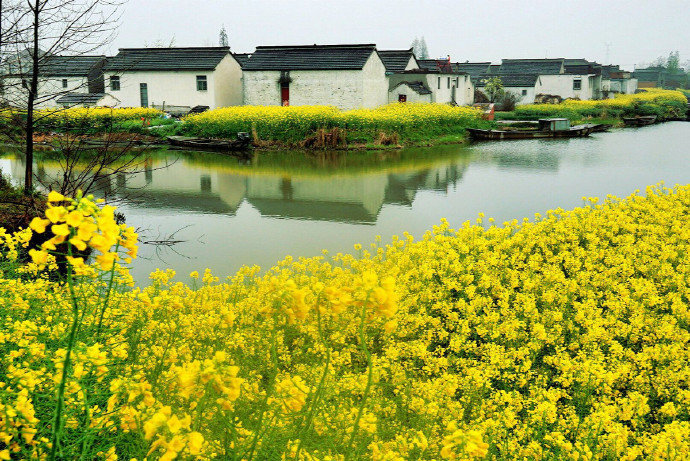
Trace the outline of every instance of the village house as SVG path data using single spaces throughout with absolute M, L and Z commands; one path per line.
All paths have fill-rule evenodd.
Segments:
M 411 48 L 406 50 L 378 50 L 379 56 L 383 62 L 386 69 L 386 73 L 389 75 L 396 73 L 403 72 L 408 70 L 419 69 L 420 65 Z
M 115 57 L 109 58 L 104 70 L 109 93 L 120 100 L 120 105 L 124 107 L 151 107 L 182 112 L 197 106 L 203 106 L 213 109 L 221 107 L 240 105 L 243 103 L 242 85 L 242 68 L 228 47 L 181 47 L 179 48 L 131 48 L 121 49 Z
M 35 103 L 35 108 L 48 108 L 62 105 L 59 100 L 71 95 L 98 94 L 102 96 L 96 103 L 109 104 L 118 102 L 114 99 L 106 97 L 104 93 L 104 84 L 103 67 L 106 61 L 106 56 L 61 56 L 44 54 L 40 59 L 39 64 L 40 73 L 37 96 Z M 3 103 L 23 108 L 27 103 L 28 91 L 32 70 L 32 66 L 28 59 L 10 58 L 3 67 L 2 92 Z
M 408 102 L 442 103 L 460 105 L 467 105 L 472 104 L 474 97 L 474 86 L 469 75 L 463 72 L 455 72 L 448 59 L 436 60 L 432 59 L 418 60 L 419 69 L 408 69 L 389 76 L 389 102 Z
M 633 78 L 631 72 L 621 70 L 619 65 L 604 65 L 602 68 L 601 78 L 602 98 L 614 98 L 616 94 L 634 94 L 637 89 L 637 79 Z
M 646 67 L 648 68 L 635 69 L 632 75 L 638 82 L 637 84 L 638 88 L 659 88 L 668 89 L 685 88 L 687 84 L 687 76 L 683 70 L 671 71 L 663 67 Z
M 244 100 L 246 105 L 330 105 L 343 109 L 372 108 L 387 104 L 388 82 L 385 66 L 374 44 L 355 44 L 349 45 L 262 46 L 258 47 L 243 66 Z

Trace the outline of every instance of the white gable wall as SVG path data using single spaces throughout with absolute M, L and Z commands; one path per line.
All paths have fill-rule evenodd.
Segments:
M 430 94 L 421 95 L 416 92 L 409 87 L 406 83 L 404 83 L 394 88 L 389 91 L 388 96 L 388 102 L 391 103 L 399 102 L 399 95 L 406 95 L 406 102 L 413 103 L 432 103 L 432 95 Z
M 385 74 L 385 66 L 376 53 L 372 53 L 362 70 L 290 70 L 289 101 L 291 106 L 310 105 L 331 105 L 342 109 L 373 108 L 387 103 L 388 84 Z M 243 72 L 244 94 L 244 104 L 249 105 L 281 105 L 280 71 L 258 71 L 248 70 Z
M 66 93 L 88 93 L 88 77 L 68 77 L 40 78 L 38 88 L 38 99 L 35 105 L 37 109 L 58 107 L 56 100 Z M 5 92 L 4 97 L 10 105 L 21 107 L 27 107 L 28 90 L 22 87 L 21 79 L 15 78 L 4 78 Z M 63 88 L 63 79 L 67 80 L 67 87 Z M 30 79 L 26 79 L 27 85 L 30 85 Z
M 559 75 L 540 75 L 537 84 L 537 93 L 553 95 L 557 95 L 563 98 L 578 98 L 582 100 L 587 100 L 594 99 L 599 89 L 597 85 L 601 81 L 599 77 L 592 75 L 583 75 L 561 74 Z M 577 90 L 573 89 L 574 81 L 578 79 L 581 80 L 581 89 Z
M 228 55 L 221 62 L 214 71 L 145 71 L 105 72 L 106 91 L 120 100 L 120 107 L 141 107 L 140 88 L 141 83 L 147 83 L 149 107 L 154 104 L 158 106 L 163 105 L 193 107 L 199 105 L 208 106 L 212 109 L 226 106 L 242 104 L 242 74 L 240 66 L 235 59 Z M 206 75 L 207 81 L 207 90 L 198 92 L 196 76 Z M 120 90 L 113 90 L 109 81 L 112 76 L 120 76 Z

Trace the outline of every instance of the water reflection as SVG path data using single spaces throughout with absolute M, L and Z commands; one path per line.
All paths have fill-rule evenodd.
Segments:
M 467 146 L 444 146 L 432 149 L 370 152 L 326 152 L 306 155 L 301 152 L 260 152 L 247 162 L 219 155 L 176 151 L 153 152 L 138 173 L 99 178 L 98 186 L 103 192 L 125 201 L 120 206 L 130 224 L 155 237 L 173 234 L 184 242 L 169 250 L 144 245 L 133 274 L 142 282 L 156 266 L 172 267 L 183 273 L 210 267 L 220 275 L 228 275 L 244 264 L 271 265 L 286 255 L 313 256 L 325 248 L 332 252 L 352 250 L 352 244 L 372 242 L 377 234 L 385 240 L 406 230 L 418 237 L 445 216 L 455 227 L 483 212 L 501 222 L 558 207 L 569 208 L 580 205 L 582 196 L 627 195 L 638 189 L 665 179 L 668 184 L 690 182 L 690 166 L 686 147 L 690 139 L 690 124 L 677 122 L 641 129 L 599 134 L 589 139 L 553 140 L 533 140 L 499 143 L 480 143 Z M 0 158 L 0 168 L 16 182 L 23 180 L 24 163 L 19 153 Z M 59 164 L 47 156 L 37 155 L 35 172 L 43 180 L 60 174 Z

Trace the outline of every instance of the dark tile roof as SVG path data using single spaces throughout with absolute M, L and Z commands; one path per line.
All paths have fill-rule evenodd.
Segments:
M 448 60 L 444 59 L 417 59 L 421 69 L 436 71 L 447 73 L 453 73 L 453 65 Z
M 452 63 L 454 71 L 459 72 L 463 72 L 469 74 L 473 78 L 478 76 L 489 72 L 490 62 L 467 62 L 463 63 Z
M 279 71 L 300 70 L 358 70 L 362 69 L 372 54 L 376 52 L 376 47 L 372 44 L 366 44 L 356 45 L 316 45 L 294 46 L 259 46 L 244 66 L 244 71 L 263 70 L 275 70 Z
M 567 74 L 571 74 L 582 75 L 591 74 L 600 75 L 602 71 L 602 67 L 601 64 L 595 62 L 591 62 L 585 59 L 564 59 L 564 72 Z
M 621 72 L 619 65 L 605 65 L 603 66 L 602 67 L 602 77 L 607 79 L 611 77 L 611 73 Z
M 106 59 L 106 56 L 68 56 L 46 55 L 44 54 L 39 62 L 39 71 L 42 76 L 47 77 L 87 77 L 93 69 L 103 64 Z M 10 62 L 9 68 L 11 74 L 20 74 L 19 67 L 15 60 Z M 29 75 L 33 66 L 27 58 L 27 64 L 26 69 L 22 69 L 21 74 Z M 20 62 L 24 64 L 24 59 Z
M 508 88 L 513 87 L 534 87 L 539 76 L 538 74 L 484 74 L 486 75 L 479 76 L 475 85 L 477 87 L 483 87 L 486 85 L 486 81 L 491 78 L 497 77 L 501 78 L 503 86 Z
M 234 58 L 237 60 L 241 67 L 244 67 L 247 61 L 250 59 L 251 55 L 250 53 L 233 53 Z
M 92 106 L 98 103 L 98 101 L 106 95 L 103 93 L 68 93 L 57 99 L 56 103 L 63 105 L 77 105 Z
M 564 58 L 559 58 L 555 59 L 503 59 L 500 68 L 498 72 L 503 74 L 507 73 L 526 74 L 530 74 L 551 75 L 560 74 L 564 62 Z
M 214 70 L 217 66 L 230 52 L 229 47 L 189 47 L 185 48 L 121 48 L 117 56 L 109 58 L 104 70 L 111 72 L 134 71 L 164 71 L 169 70 L 173 71 L 186 70 Z
M 421 95 L 425 95 L 432 94 L 432 92 L 424 82 L 420 81 L 414 81 L 410 82 L 406 81 L 403 81 L 394 86 L 391 90 L 403 84 L 409 86 L 412 90 Z
M 378 53 L 384 64 L 387 72 L 400 72 L 405 71 L 410 59 L 415 59 L 412 49 L 411 48 L 407 50 L 379 50 Z

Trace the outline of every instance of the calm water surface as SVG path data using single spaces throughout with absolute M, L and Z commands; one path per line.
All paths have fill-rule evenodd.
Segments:
M 260 153 L 248 163 L 219 155 L 171 151 L 155 153 L 145 172 L 116 178 L 108 186 L 121 195 L 123 190 L 133 201 L 120 206 L 130 225 L 140 228 L 144 239 L 157 240 L 171 237 L 182 242 L 170 246 L 142 245 L 132 274 L 144 284 L 149 273 L 158 267 L 173 267 L 183 279 L 190 271 L 211 268 L 217 276 L 229 275 L 243 265 L 257 264 L 266 269 L 287 255 L 315 256 L 323 249 L 334 252 L 351 252 L 355 243 L 369 244 L 380 234 L 384 242 L 406 230 L 417 237 L 446 217 L 454 227 L 482 212 L 500 222 L 527 217 L 558 207 L 569 209 L 582 204 L 582 196 L 627 195 L 663 180 L 666 185 L 690 183 L 690 123 L 674 122 L 645 128 L 618 130 L 581 139 L 496 142 L 382 153 L 329 153 L 314 155 L 290 152 Z M 0 159 L 0 168 L 15 181 L 22 181 L 23 164 L 20 157 L 8 155 Z M 47 159 L 36 162 L 38 175 L 57 171 L 57 165 Z

